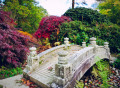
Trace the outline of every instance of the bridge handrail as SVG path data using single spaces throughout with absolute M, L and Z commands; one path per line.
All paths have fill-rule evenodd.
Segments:
M 61 45 L 48 49 L 47 50 L 42 52 L 37 55 L 39 58 L 45 55 L 50 52 L 60 48 L 65 47 L 64 43 L 63 45 Z

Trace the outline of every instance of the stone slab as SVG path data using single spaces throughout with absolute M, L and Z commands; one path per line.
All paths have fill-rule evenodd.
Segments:
M 16 83 L 16 80 L 20 80 L 22 77 L 22 75 L 19 75 L 12 77 L 0 80 L 0 85 L 3 85 L 3 88 L 30 88 L 27 86 L 22 84 L 22 86 L 20 83 Z

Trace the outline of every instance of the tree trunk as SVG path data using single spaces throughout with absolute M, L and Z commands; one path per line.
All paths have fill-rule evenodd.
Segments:
M 72 9 L 74 9 L 74 4 L 75 0 L 72 0 Z

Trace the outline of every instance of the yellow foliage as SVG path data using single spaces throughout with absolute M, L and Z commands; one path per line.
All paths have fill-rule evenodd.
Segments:
M 115 0 L 114 5 L 118 5 L 116 4 L 120 5 L 120 1 L 116 1 Z
M 35 43 L 37 43 L 37 39 L 27 32 L 22 31 L 18 30 L 18 32 L 25 36 L 29 37 L 31 39 L 29 40 Z
M 108 12 L 112 10 L 110 9 L 104 9 L 100 10 L 100 13 L 107 15 L 108 15 Z

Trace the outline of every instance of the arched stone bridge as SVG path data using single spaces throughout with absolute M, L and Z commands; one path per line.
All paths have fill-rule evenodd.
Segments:
M 65 37 L 64 42 L 65 44 L 58 46 L 54 47 L 43 52 L 37 55 L 36 53 L 36 49 L 35 47 L 31 47 L 30 50 L 31 51 L 29 56 L 28 57 L 27 63 L 26 67 L 23 72 L 23 76 L 29 79 L 37 84 L 43 88 L 73 88 L 76 82 L 76 80 L 80 80 L 80 79 L 90 67 L 94 65 L 98 60 L 103 59 L 105 58 L 110 59 L 110 52 L 107 41 L 104 44 L 104 46 L 98 46 L 96 43 L 96 38 L 92 37 L 91 39 L 90 37 L 90 44 L 87 48 L 85 42 L 82 43 L 82 46 L 76 45 L 70 45 L 67 37 L 66 39 Z M 101 59 L 98 59 L 99 58 Z

